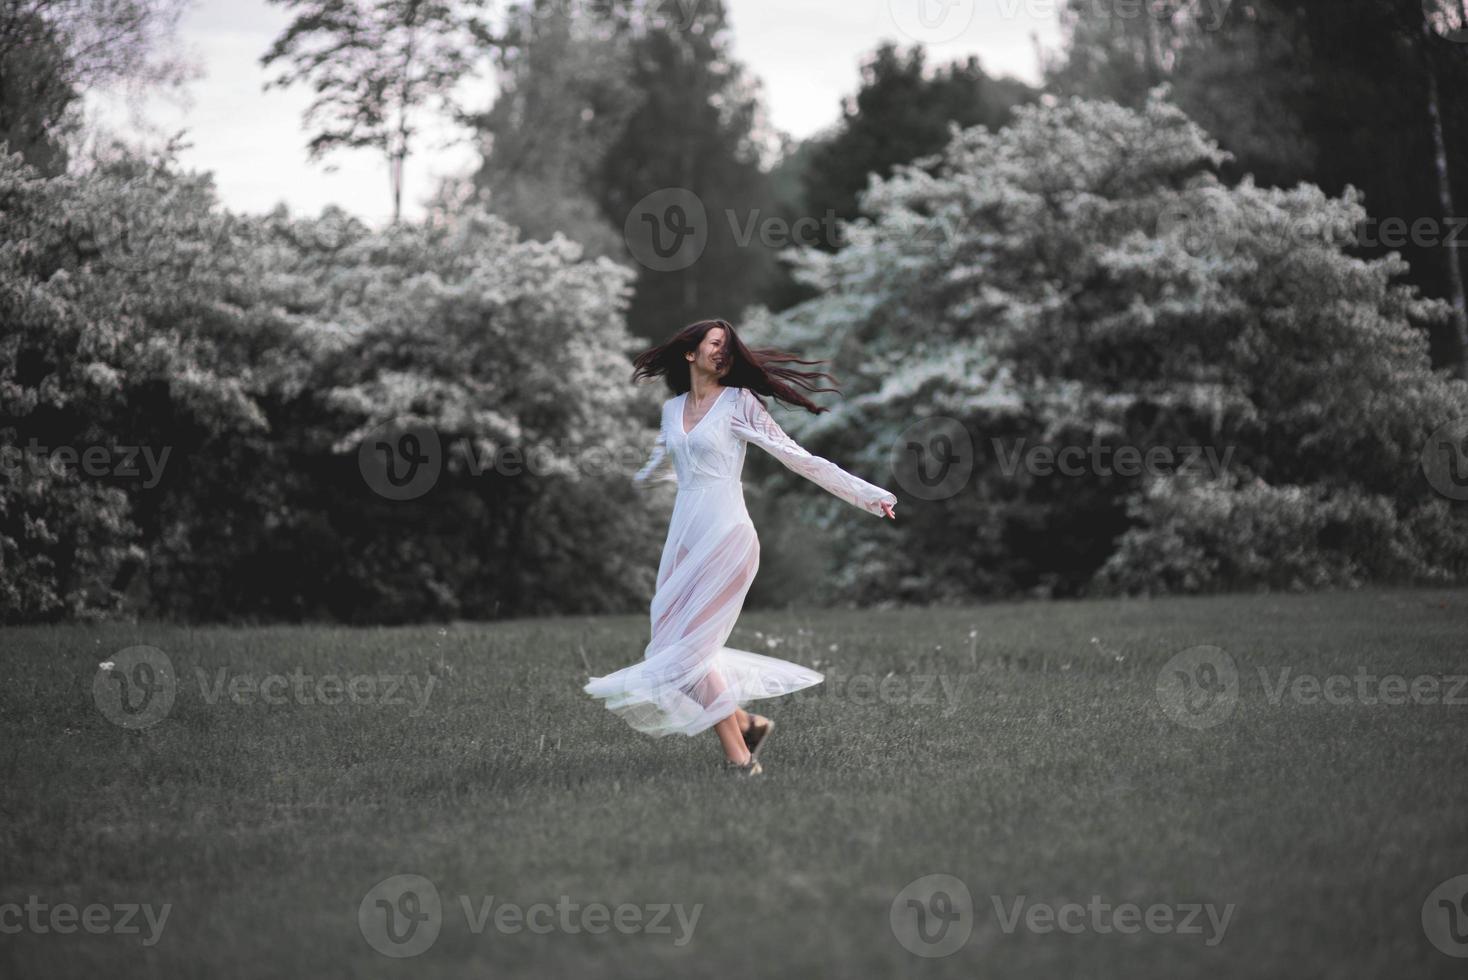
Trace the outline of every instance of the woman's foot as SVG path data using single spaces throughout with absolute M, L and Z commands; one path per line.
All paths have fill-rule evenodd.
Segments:
M 745 776 L 753 776 L 762 774 L 763 770 L 759 761 L 751 756 L 745 763 L 738 763 L 727 759 L 724 764 L 725 770 Z
M 736 711 L 719 722 L 715 727 L 726 758 L 725 768 L 749 776 L 757 775 L 762 772 L 762 768 L 746 744 L 746 739 L 742 737 L 739 721 L 740 712 Z
M 772 732 L 774 727 L 774 722 L 766 717 L 750 714 L 750 725 L 743 730 L 743 737 L 752 759 L 756 756 L 759 750 Z

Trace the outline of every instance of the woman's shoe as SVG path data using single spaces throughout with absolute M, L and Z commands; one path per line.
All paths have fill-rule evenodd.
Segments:
M 765 717 L 751 714 L 749 727 L 742 732 L 746 746 L 753 759 L 775 727 L 775 722 Z
M 726 760 L 724 763 L 724 768 L 732 773 L 736 773 L 745 776 L 751 776 L 760 775 L 763 771 L 762 767 L 758 760 L 752 757 L 747 763 L 741 764 Z

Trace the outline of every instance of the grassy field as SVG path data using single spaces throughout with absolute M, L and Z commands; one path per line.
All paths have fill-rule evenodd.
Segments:
M 4 777 L 0 955 L 7 976 L 574 977 L 950 976 L 955 977 L 1453 977 L 1468 965 L 1429 942 L 1423 904 L 1438 885 L 1468 871 L 1468 691 L 1451 678 L 1468 673 L 1468 597 L 1461 592 L 1384 590 L 1361 593 L 1002 605 L 931 611 L 745 614 L 730 644 L 818 666 L 828 684 L 761 706 L 779 722 L 762 777 L 748 782 L 720 772 L 714 738 L 653 740 L 637 734 L 578 690 L 589 669 L 601 674 L 641 656 L 647 621 L 639 615 L 403 629 L 88 627 L 0 630 L 6 682 L 0 689 Z M 151 647 L 155 673 L 134 664 Z

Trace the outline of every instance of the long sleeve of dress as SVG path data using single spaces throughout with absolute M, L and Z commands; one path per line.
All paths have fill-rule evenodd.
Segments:
M 848 473 L 827 459 L 812 455 L 788 436 L 754 395 L 743 389 L 741 399 L 732 416 L 732 429 L 737 436 L 764 449 L 792 471 L 810 480 L 839 498 L 872 514 L 883 516 L 882 503 L 897 504 L 897 495 Z
M 670 465 L 671 459 L 667 451 L 666 422 L 660 427 L 648 462 L 632 477 L 633 487 L 643 487 L 651 483 L 671 482 L 677 484 L 676 470 Z

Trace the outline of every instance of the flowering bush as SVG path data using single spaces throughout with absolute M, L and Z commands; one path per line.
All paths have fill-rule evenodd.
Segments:
M 1395 282 L 1406 267 L 1397 257 L 1363 262 L 1348 247 L 1366 214 L 1354 191 L 1333 199 L 1309 184 L 1283 190 L 1220 183 L 1214 173 L 1225 154 L 1159 90 L 1141 112 L 1103 102 L 1071 100 L 1020 108 L 1009 128 L 956 130 L 944 153 L 873 182 L 841 251 L 797 253 L 801 276 L 823 294 L 764 325 L 776 340 L 834 360 L 847 394 L 831 413 L 795 425 L 813 447 L 883 473 L 913 424 L 934 415 L 958 419 L 972 443 L 973 476 L 945 498 L 908 503 L 902 544 L 881 561 L 866 547 L 887 529 L 852 525 L 836 558 L 847 594 L 927 597 L 1024 591 L 1039 594 L 1353 584 L 1370 580 L 1459 580 L 1468 573 L 1468 513 L 1430 488 L 1419 463 L 1429 432 L 1468 413 L 1468 386 L 1432 372 L 1423 325 L 1447 311 Z M 1005 448 L 1017 442 L 1052 449 L 1210 447 L 1225 465 L 1201 481 L 1196 473 L 1117 473 L 1089 467 L 1074 475 L 1005 466 Z
M 14 156 L 0 155 L 0 323 L 0 615 L 9 622 L 142 612 L 188 618 L 333 618 L 381 621 L 571 609 L 631 608 L 649 590 L 656 559 L 655 514 L 629 506 L 628 476 L 646 455 L 652 433 L 626 421 L 655 418 L 657 398 L 627 385 L 629 340 L 622 319 L 630 271 L 604 260 L 589 263 L 569 241 L 521 242 L 515 230 L 483 212 L 375 233 L 334 208 L 313 219 L 233 216 L 219 207 L 208 177 L 123 154 L 84 171 L 45 180 Z M 364 438 L 391 421 L 426 426 L 446 448 L 442 476 L 415 501 L 385 499 L 366 481 L 358 455 Z M 505 449 L 535 456 L 534 471 L 504 472 L 493 463 Z

